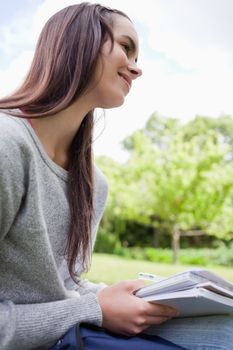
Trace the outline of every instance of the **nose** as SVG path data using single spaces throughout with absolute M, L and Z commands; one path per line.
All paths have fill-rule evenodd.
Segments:
M 131 78 L 134 79 L 135 79 L 141 76 L 142 74 L 142 70 L 138 67 L 136 63 L 131 63 L 128 65 L 128 69 L 131 74 Z

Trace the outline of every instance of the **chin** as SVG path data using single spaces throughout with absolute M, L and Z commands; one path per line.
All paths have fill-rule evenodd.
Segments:
M 125 96 L 122 96 L 117 99 L 113 100 L 109 99 L 110 100 L 106 101 L 102 107 L 102 108 L 107 109 L 115 108 L 119 107 L 123 105 L 125 101 Z

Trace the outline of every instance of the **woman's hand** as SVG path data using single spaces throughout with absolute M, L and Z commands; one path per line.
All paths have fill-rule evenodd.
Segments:
M 151 325 L 162 323 L 177 315 L 177 311 L 171 307 L 147 302 L 142 299 L 135 296 L 134 292 L 144 286 L 144 282 L 140 280 L 133 281 L 124 281 L 105 288 L 96 294 L 103 313 L 103 327 L 113 332 L 125 335 L 135 335 L 143 331 Z

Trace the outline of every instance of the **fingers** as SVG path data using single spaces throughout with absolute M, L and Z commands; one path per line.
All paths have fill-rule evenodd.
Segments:
M 131 334 L 131 335 L 135 335 L 142 332 L 147 328 L 152 325 L 157 325 L 165 322 L 178 315 L 177 310 L 168 306 L 156 304 L 152 304 L 145 302 L 141 304 L 141 308 L 138 311 L 128 329 L 126 330 L 128 335 Z
M 145 286 L 145 282 L 142 280 L 138 280 L 138 279 L 136 280 L 123 281 L 119 283 L 118 282 L 118 286 L 120 284 L 122 284 L 122 287 L 127 291 L 132 294 L 141 288 Z
M 152 325 L 160 324 L 167 321 L 172 318 L 177 316 L 179 314 L 177 310 L 168 306 L 164 305 L 148 303 L 147 304 L 146 308 L 142 311 L 138 319 L 137 319 L 139 327 L 140 326 L 142 326 L 146 328 Z
M 97 296 L 103 315 L 103 321 L 102 326 L 107 329 L 116 333 L 130 335 L 134 335 L 140 333 L 151 325 L 156 325 L 164 322 L 177 315 L 176 310 L 168 306 L 147 302 L 140 298 L 134 295 L 134 291 L 140 288 L 144 285 L 144 282 L 140 280 L 135 280 L 133 281 L 124 281 L 105 288 L 98 292 Z
M 148 303 L 146 312 L 148 316 L 160 316 L 170 318 L 178 316 L 179 314 L 178 310 L 175 309 L 166 305 L 159 304 L 153 303 Z
M 179 312 L 174 308 L 166 305 L 148 302 L 143 300 L 144 299 L 139 299 L 138 302 L 138 313 L 139 315 L 147 317 L 148 316 L 155 316 L 171 318 L 177 316 L 178 316 Z
M 125 335 L 132 336 L 141 333 L 152 325 L 158 325 L 163 323 L 167 321 L 172 318 L 155 316 L 153 317 L 149 317 L 140 321 L 136 322 L 128 327 L 122 329 L 120 333 Z
M 172 319 L 172 317 L 160 316 L 151 316 L 147 317 L 143 326 L 144 327 L 146 328 L 152 325 L 157 325 L 165 322 L 171 319 Z

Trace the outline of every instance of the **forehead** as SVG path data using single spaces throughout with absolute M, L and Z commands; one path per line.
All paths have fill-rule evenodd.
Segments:
M 135 44 L 135 46 L 138 50 L 138 36 L 135 28 L 131 21 L 127 18 L 123 16 L 118 14 L 114 14 L 113 19 L 113 29 L 112 27 L 114 37 L 127 36 L 131 38 Z

